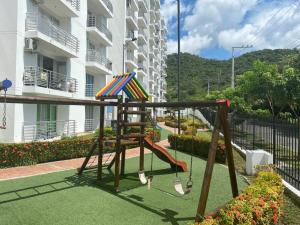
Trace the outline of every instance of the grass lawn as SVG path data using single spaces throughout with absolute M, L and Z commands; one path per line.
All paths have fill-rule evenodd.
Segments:
M 82 177 L 78 178 L 74 170 L 0 182 L 0 225 L 32 225 L 39 224 L 48 225 L 52 224 L 59 225 L 80 224 L 84 225 L 99 224 L 145 225 L 156 224 L 186 224 L 194 219 L 203 178 L 206 161 L 198 158 L 194 158 L 193 174 L 194 186 L 191 194 L 181 197 L 175 193 L 173 185 L 175 174 L 169 169 L 169 165 L 161 161 L 154 156 L 154 177 L 151 190 L 147 190 L 147 186 L 140 185 L 137 175 L 138 165 L 138 157 L 126 160 L 126 175 L 121 181 L 121 192 L 117 194 L 113 192 L 113 176 L 110 171 L 104 170 L 104 180 L 100 183 L 95 182 L 95 170 L 85 171 Z M 208 212 L 232 199 L 228 171 L 223 165 L 216 164 L 214 170 L 207 208 Z M 189 162 L 189 155 L 178 152 L 178 158 Z M 149 171 L 151 154 L 145 156 L 145 166 Z M 237 181 L 241 190 L 246 185 L 239 176 Z M 180 173 L 183 183 L 186 183 L 188 175 L 187 173 Z

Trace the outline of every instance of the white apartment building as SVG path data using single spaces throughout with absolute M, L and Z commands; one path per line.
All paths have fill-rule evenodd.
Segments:
M 55 98 L 94 99 L 95 93 L 103 87 L 111 80 L 113 75 L 121 74 L 123 70 L 127 72 L 136 71 L 139 79 L 151 96 L 151 100 L 156 102 L 165 101 L 166 87 L 166 40 L 167 30 L 163 19 L 160 14 L 160 0 L 0 0 L 0 80 L 7 78 L 13 81 L 13 87 L 9 89 L 8 94 L 30 96 L 41 96 Z M 98 126 L 99 112 L 97 107 L 49 105 L 39 104 L 7 104 L 7 130 L 0 130 L 0 142 L 19 142 L 53 138 L 57 136 L 68 135 L 94 130 Z M 108 107 L 106 115 L 108 120 L 113 118 L 113 110 Z M 4 105 L 0 104 L 0 115 Z M 125 53 L 124 64 L 123 61 L 123 49 Z M 162 115 L 162 110 L 157 113 Z

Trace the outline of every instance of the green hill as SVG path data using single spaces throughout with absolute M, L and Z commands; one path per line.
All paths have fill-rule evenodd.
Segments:
M 208 79 L 210 81 L 210 90 L 216 90 L 224 88 L 224 86 L 230 86 L 231 72 L 231 59 L 227 60 L 215 60 L 202 58 L 188 53 L 181 53 L 181 60 L 180 89 L 180 95 L 182 100 L 192 100 L 202 98 L 207 94 Z M 287 64 L 293 64 L 293 66 L 300 68 L 299 54 L 299 50 L 281 49 L 277 49 L 275 50 L 263 50 L 247 53 L 235 59 L 235 74 L 237 75 L 242 73 L 250 68 L 255 60 L 259 60 L 278 65 L 281 67 Z M 176 96 L 177 54 L 168 55 L 167 64 L 167 70 L 168 100 L 172 101 L 178 98 Z

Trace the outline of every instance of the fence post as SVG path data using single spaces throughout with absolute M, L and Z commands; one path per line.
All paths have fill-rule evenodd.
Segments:
M 276 164 L 276 132 L 275 128 L 276 130 L 275 123 L 275 116 L 273 116 L 272 122 L 273 136 L 272 140 L 273 144 L 272 143 L 273 153 L 273 164 Z
M 253 118 L 253 132 L 252 130 L 253 134 L 253 138 L 252 143 L 253 147 L 252 145 L 252 150 L 256 149 L 255 148 L 255 118 Z

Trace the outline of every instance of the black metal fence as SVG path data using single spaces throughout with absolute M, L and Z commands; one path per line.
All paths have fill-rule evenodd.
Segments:
M 229 115 L 231 130 L 232 141 L 243 149 L 250 150 L 262 149 L 273 154 L 274 163 L 277 167 L 278 172 L 286 181 L 299 190 L 300 190 L 300 143 L 299 141 L 300 119 L 295 119 L 283 120 L 272 118 L 263 118 L 265 119 L 241 116 L 230 114 Z M 208 109 L 204 109 L 200 111 L 206 119 L 213 125 L 216 112 Z

